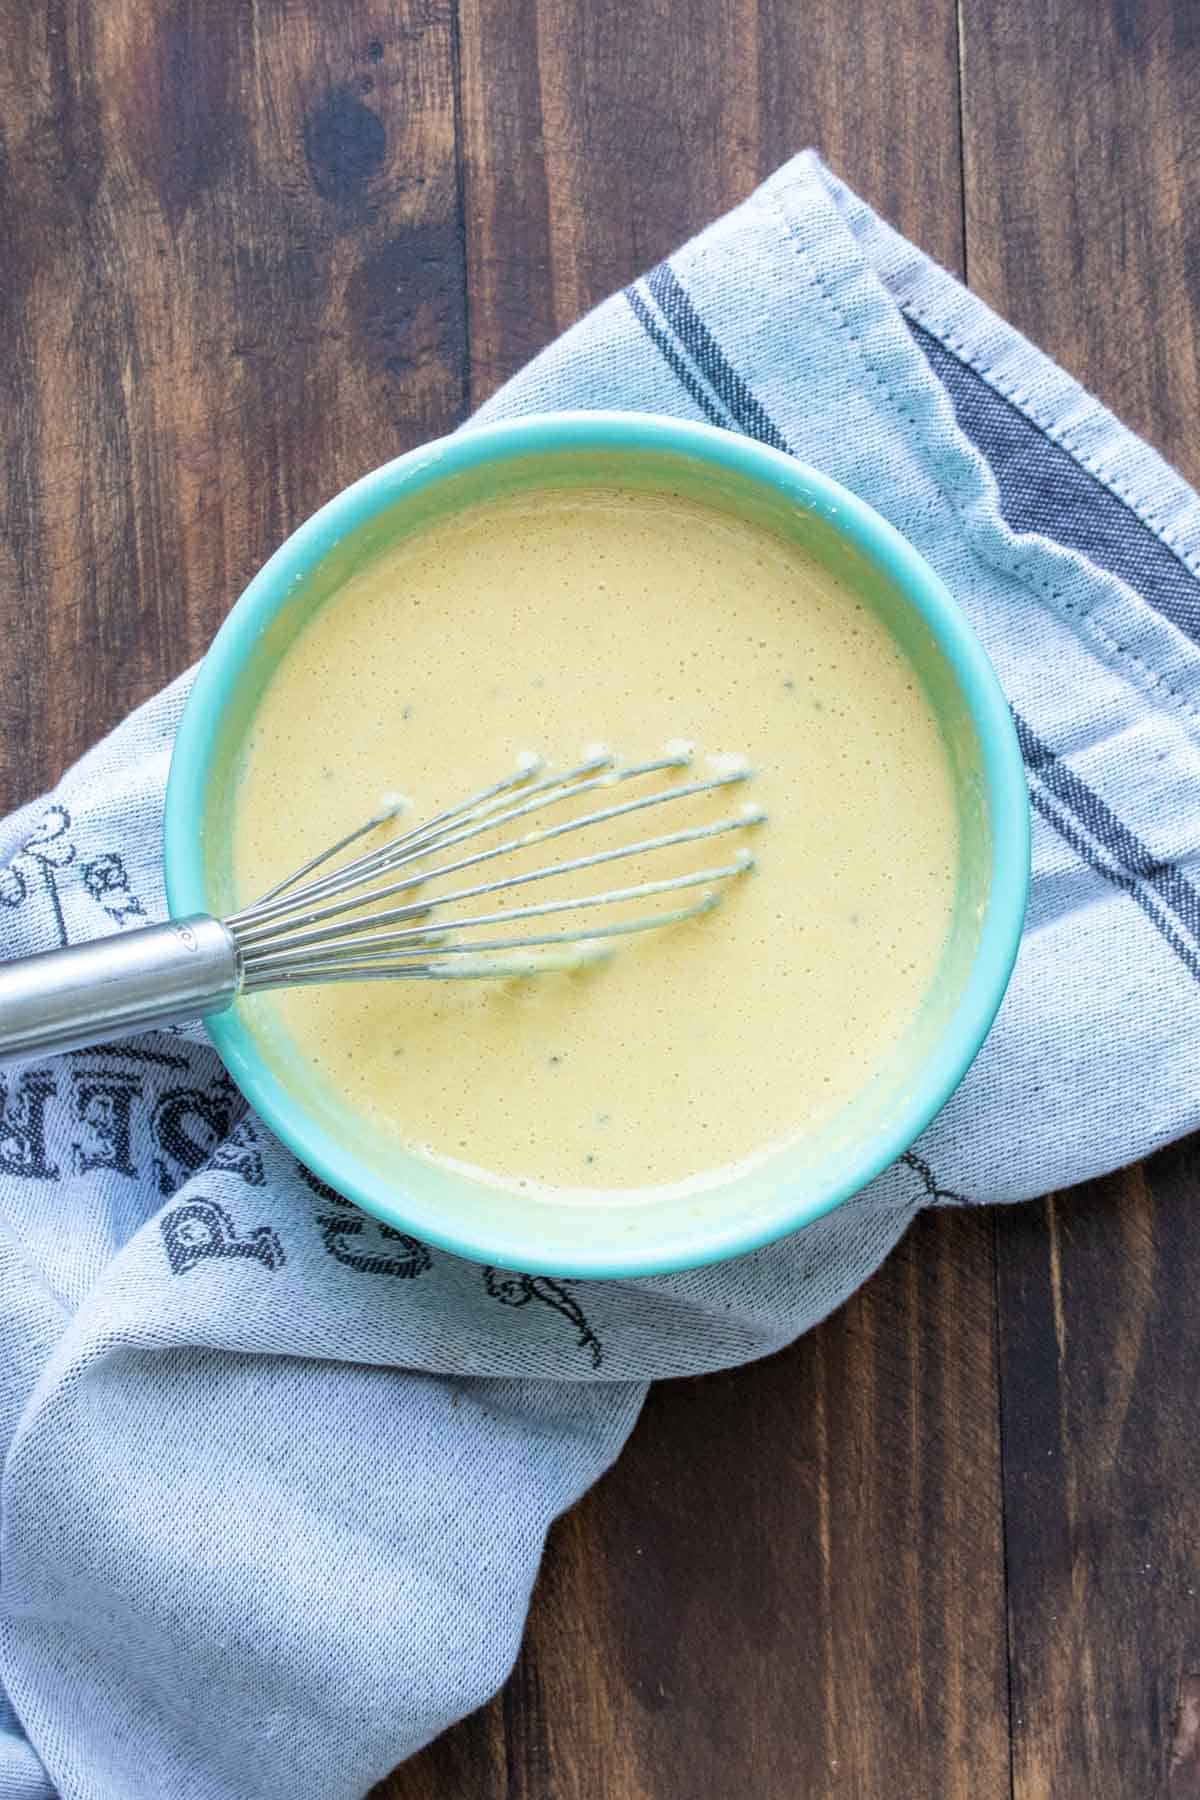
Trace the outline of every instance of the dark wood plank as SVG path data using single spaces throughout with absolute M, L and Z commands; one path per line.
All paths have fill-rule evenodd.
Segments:
M 657 1388 L 619 1466 L 553 1535 L 524 1650 L 504 1696 L 396 1772 L 379 1800 L 665 1800 L 753 1793 L 756 1800 L 934 1794 L 984 1800 L 1008 1794 L 1008 1757 L 990 1223 L 959 1216 L 923 1219 L 899 1257 L 836 1319 L 785 1354 L 750 1370 Z M 844 175 L 949 264 L 962 260 L 954 8 L 905 2 L 884 20 L 869 0 L 794 6 L 779 0 L 657 0 L 633 13 L 540 0 L 461 0 L 462 115 L 473 399 L 480 400 L 577 315 L 736 201 L 791 152 L 815 141 Z
M 815 142 L 840 173 L 951 267 L 961 262 L 958 106 L 954 7 L 946 0 L 929 7 L 907 0 L 882 14 L 872 0 L 654 0 L 633 10 L 541 0 L 461 0 L 462 95 L 473 399 L 478 403 L 578 316 L 736 202 L 789 155 Z
M 1016 1800 L 1086 1794 L 1090 1800 L 1122 1800 L 1133 1794 L 1200 1797 L 1200 1506 L 1194 1417 L 1195 1211 L 1200 1194 L 1200 1148 L 1193 1142 L 1125 1175 L 996 1221 Z M 1197 214 L 1197 89 L 1200 82 L 1200 13 L 1191 0 L 1148 0 L 1148 4 L 963 0 L 964 133 L 970 282 L 1195 479 L 1200 476 Z
M 58 0 L 34 8 L 3 0 L 0 17 L 0 315 L 0 617 L 7 651 L 0 672 L 0 805 L 27 799 L 127 710 L 196 657 L 247 578 L 294 525 L 355 474 L 455 422 L 465 405 L 464 277 L 455 157 L 455 92 L 449 0 L 374 0 L 349 8 L 260 0 L 253 6 L 180 0 L 168 7 Z
M 923 1218 L 887 1268 L 830 1321 L 787 1352 L 751 1369 L 656 1387 L 623 1459 L 554 1534 L 519 1665 L 503 1697 L 399 1770 L 378 1796 L 400 1800 L 666 1800 L 752 1795 L 758 1800 L 864 1800 L 876 1797 L 1000 1800 L 1009 1790 L 998 1447 L 994 1404 L 992 1222 L 980 1214 Z
M 1200 1285 L 1200 1247 L 1194 1225 L 1200 1198 L 1200 1139 L 1160 1154 L 1149 1165 L 1016 1213 L 1001 1224 L 999 1288 L 1016 1800 L 1051 1800 L 1078 1792 L 1093 1800 L 1125 1800 L 1134 1793 L 1193 1800 L 1200 1794 L 1200 1477 L 1195 1428 L 1195 1308 Z
M 971 285 L 1170 457 L 1194 483 L 1200 479 L 1200 337 L 1196 221 L 1200 195 L 1200 6 L 1186 0 L 962 0 L 964 132 L 968 269 Z

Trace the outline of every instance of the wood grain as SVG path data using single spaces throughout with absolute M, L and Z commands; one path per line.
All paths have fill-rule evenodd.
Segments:
M 741 199 L 775 166 L 810 143 L 818 143 L 843 176 L 952 267 L 961 262 L 959 133 L 954 6 L 905 0 L 882 13 L 873 0 L 654 0 L 629 11 L 553 0 L 460 0 L 463 152 L 471 329 L 471 395 L 476 404 L 582 313 Z
M 1178 464 L 1190 481 L 1200 481 L 1200 327 L 1196 303 L 1200 276 L 1200 106 L 1200 7 L 1188 0 L 962 0 L 963 133 L 970 284 Z
M 1013 1708 L 1013 1800 L 1125 1800 L 1131 1794 L 1200 1800 L 1200 1505 L 1194 1417 L 1195 1217 L 1200 1195 L 1200 1148 L 1193 1142 L 1121 1177 L 997 1220 L 1005 1506 Z M 962 0 L 967 266 L 970 283 L 1195 480 L 1200 476 L 1200 266 L 1196 246 L 1200 10 L 1189 0 L 1147 0 L 1147 4 Z
M 1076 1791 L 1094 1800 L 1124 1800 L 1131 1794 L 1200 1797 L 1200 1589 L 1200 1464 L 1195 1435 L 1195 1297 L 1200 1288 L 1200 1248 L 1194 1224 L 1200 1199 L 1200 1141 L 1192 1140 L 1125 1174 L 1018 1212 L 1003 1221 L 999 1237 L 1000 1347 L 1016 1800 L 1051 1800 Z
M 465 408 L 466 356 L 451 13 L 433 0 L 376 0 L 348 9 L 259 0 L 253 6 L 180 0 L 158 7 L 54 0 L 33 9 L 3 0 L 0 74 L 0 486 L 0 610 L 7 652 L 0 680 L 0 802 L 6 807 L 32 796 L 105 729 L 199 654 L 244 582 L 285 535 L 321 501 L 366 468 L 452 424 Z

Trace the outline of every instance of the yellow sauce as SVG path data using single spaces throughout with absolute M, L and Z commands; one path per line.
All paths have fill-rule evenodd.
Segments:
M 538 1189 L 658 1189 L 740 1163 L 813 1128 L 851 1100 L 902 1037 L 930 984 L 948 934 L 959 841 L 949 763 L 936 724 L 911 667 L 869 609 L 801 550 L 766 531 L 689 500 L 609 489 L 536 493 L 474 508 L 404 539 L 348 581 L 303 630 L 274 675 L 250 729 L 235 807 L 234 880 L 244 902 L 374 811 L 385 790 L 402 789 L 422 818 L 504 774 L 526 748 L 568 763 L 597 738 L 639 761 L 681 736 L 712 752 L 746 752 L 757 774 L 684 819 L 725 817 L 750 797 L 767 809 L 768 823 L 691 851 L 692 867 L 725 860 L 743 840 L 758 859 L 709 916 L 627 940 L 603 966 L 526 980 L 375 983 L 310 988 L 243 1001 L 250 1024 L 285 1037 L 338 1101 L 372 1128 L 424 1156 Z M 636 830 L 668 829 L 658 808 Z M 667 872 L 646 858 L 631 878 Z

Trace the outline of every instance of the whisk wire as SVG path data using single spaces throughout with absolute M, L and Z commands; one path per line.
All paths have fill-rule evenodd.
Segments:
M 289 965 L 288 984 L 294 981 L 352 980 L 364 977 L 412 973 L 417 964 L 409 959 L 426 957 L 422 972 L 429 973 L 428 961 L 439 963 L 446 957 L 474 957 L 495 952 L 528 951 L 544 947 L 583 944 L 653 930 L 697 918 L 713 910 L 719 897 L 710 891 L 697 902 L 631 920 L 565 931 L 480 940 L 469 943 L 420 943 L 398 949 L 389 946 L 393 934 L 386 934 L 369 948 L 356 949 L 352 943 L 338 946 L 342 954 L 331 958 L 318 955 Z M 246 991 L 274 984 L 268 960 L 264 959 L 266 974 L 247 980 Z M 506 964 L 497 967 L 500 973 L 529 972 Z M 453 977 L 455 969 L 439 970 L 435 972 Z
M 572 896 L 533 903 L 516 909 L 499 909 L 452 920 L 442 925 L 417 924 L 386 933 L 355 937 L 347 934 L 359 926 L 330 927 L 321 932 L 308 933 L 291 940 L 286 949 L 260 951 L 253 960 L 257 968 L 266 968 L 300 951 L 335 942 L 342 953 L 370 942 L 397 943 L 416 941 L 423 943 L 450 932 L 498 923 L 506 923 L 613 904 L 619 904 L 720 881 L 742 872 L 748 865 L 748 855 L 723 866 L 593 894 Z M 394 915 L 379 915 L 380 924 L 391 924 L 403 913 L 401 908 Z
M 492 882 L 481 883 L 399 907 L 387 908 L 371 913 L 370 924 L 373 929 L 415 918 L 427 919 L 435 909 L 565 875 L 624 858 L 711 837 L 744 827 L 748 820 L 738 818 L 700 827 L 690 828 L 541 867 Z M 311 917 L 309 930 L 287 930 L 286 941 L 290 949 L 346 937 L 363 929 L 363 918 L 344 918 L 346 911 L 358 911 L 362 903 L 356 900 L 322 908 Z M 669 891 L 671 887 L 696 885 L 692 875 L 674 877 L 667 883 L 643 883 L 631 890 L 618 890 L 595 896 L 578 904 L 601 905 L 636 897 L 638 893 Z M 259 957 L 270 953 L 274 935 L 250 936 L 245 948 L 254 949 Z M 418 884 L 416 877 L 373 892 L 369 897 L 372 901 Z M 450 873 L 464 865 L 458 864 L 431 871 L 429 879 Z M 527 909 L 510 909 L 506 916 L 513 919 L 531 916 Z M 721 877 L 740 872 L 744 864 L 739 862 L 719 872 Z M 318 923 L 339 916 L 341 923 Z M 470 921 L 454 920 L 455 927 Z M 425 932 L 439 927 L 422 926 Z
M 575 798 L 597 788 L 682 765 L 678 755 L 612 771 L 612 753 L 604 752 L 559 775 L 551 774 L 524 790 L 520 804 L 494 810 L 516 783 L 528 777 L 521 772 L 504 783 L 497 783 L 460 807 L 448 809 L 433 821 L 380 846 L 297 891 L 284 895 L 304 873 L 327 860 L 335 851 L 322 853 L 228 922 L 251 927 L 302 907 L 331 893 L 336 893 L 440 850 L 449 848 L 544 807 Z M 745 777 L 739 773 L 726 775 L 696 787 L 645 796 L 627 806 L 629 811 Z M 456 869 L 510 852 L 515 844 L 510 841 L 452 866 Z M 617 808 L 566 823 L 558 832 L 616 816 Z M 385 822 L 390 815 L 384 811 L 343 841 L 343 846 Z M 399 888 L 374 890 L 368 898 L 379 898 Z M 537 841 L 532 835 L 522 842 Z
M 305 893 L 353 876 L 364 877 L 373 865 L 404 847 L 434 836 L 445 822 L 459 820 L 477 811 L 482 803 L 498 795 L 506 795 L 528 778 L 526 772 L 519 769 L 502 781 L 491 785 L 458 806 L 449 809 L 385 845 L 373 848 L 326 876 L 306 885 L 301 891 Z M 240 919 L 269 913 L 277 909 L 273 903 L 288 894 L 287 904 L 296 897 L 290 893 L 297 884 L 365 836 L 394 820 L 407 804 L 404 796 L 398 795 L 362 824 L 299 866 L 236 915 Z
M 685 802 L 748 779 L 750 766 L 738 758 L 713 759 L 713 773 L 530 829 L 441 863 L 434 859 L 534 813 L 606 787 L 684 767 L 691 761 L 691 746 L 671 745 L 657 758 L 617 768 L 611 753 L 601 746 L 566 771 L 542 773 L 542 759 L 526 754 L 516 771 L 406 832 L 318 875 L 333 858 L 396 816 L 399 806 L 390 803 L 365 824 L 306 862 L 257 901 L 225 920 L 238 949 L 243 991 L 322 981 L 417 975 L 433 979 L 489 974 L 525 974 L 541 968 L 579 966 L 606 953 L 609 940 L 696 918 L 718 903 L 716 887 L 752 867 L 750 851 L 742 848 L 729 863 L 586 894 L 549 898 L 462 917 L 451 910 L 473 900 L 711 838 L 758 823 L 765 817 L 760 808 L 744 805 L 737 815 L 666 832 L 388 906 L 381 904 L 487 863 L 672 802 Z M 707 890 L 700 901 L 551 933 L 483 939 L 457 934 L 647 901 L 702 886 Z
M 533 809 L 526 806 L 505 811 L 483 824 L 470 826 L 430 845 L 421 844 L 391 858 L 386 868 L 377 864 L 368 873 L 343 883 L 332 876 L 265 910 L 250 908 L 229 920 L 247 946 L 275 933 L 353 911 L 485 862 L 669 801 L 688 798 L 746 779 L 746 772 L 740 771 L 686 784 L 621 804 L 597 810 L 558 825 L 530 832 L 432 869 L 358 893 L 359 882 L 392 871 L 463 842 Z M 689 834 L 671 836 L 616 848 L 494 884 L 506 886 L 655 848 L 688 840 Z M 758 822 L 757 815 L 748 814 L 696 830 L 691 836 L 706 836 Z M 350 896 L 323 906 L 312 906 L 327 893 L 344 893 L 346 886 L 356 889 Z M 594 785 L 579 783 L 559 797 L 574 797 Z M 443 904 L 453 896 L 443 896 L 434 903 Z

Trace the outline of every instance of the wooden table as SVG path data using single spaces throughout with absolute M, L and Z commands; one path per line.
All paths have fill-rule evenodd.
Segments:
M 1074 371 L 1195 479 L 1199 477 L 1200 5 L 1192 0 L 641 0 L 103 0 L 0 0 L 0 605 L 0 779 L 6 806 L 36 794 L 101 732 L 200 653 L 231 600 L 272 548 L 319 502 L 366 468 L 449 427 L 584 309 L 736 200 L 790 152 L 810 142 L 884 213 Z M 522 1657 L 505 1693 L 377 1790 L 393 1800 L 1176 1800 L 1200 1795 L 1200 1484 L 1196 1450 L 1200 1162 L 1195 1142 L 1085 1190 L 1006 1212 L 927 1215 L 878 1277 L 826 1326 L 760 1367 L 658 1388 L 619 1467 L 555 1532 Z

